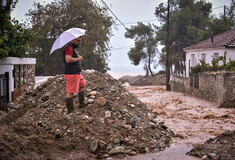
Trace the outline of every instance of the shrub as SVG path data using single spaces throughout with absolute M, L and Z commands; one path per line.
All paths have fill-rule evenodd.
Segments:
M 200 64 L 195 65 L 197 66 L 191 67 L 190 66 L 191 73 L 198 74 L 196 73 L 201 73 L 207 71 L 212 71 L 210 70 L 214 71 L 223 70 L 231 71 L 235 71 L 235 61 L 234 61 L 230 59 L 229 58 L 229 63 L 226 63 L 226 53 L 225 51 L 224 56 L 220 56 L 220 57 L 216 59 L 214 58 L 211 62 L 212 66 L 209 66 L 211 65 L 205 63 L 204 61 L 200 60 Z M 219 61 L 223 61 L 223 65 L 219 65 Z

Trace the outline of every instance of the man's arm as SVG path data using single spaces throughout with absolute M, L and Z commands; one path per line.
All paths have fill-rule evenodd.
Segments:
M 72 56 L 68 55 L 65 56 L 66 63 L 73 63 L 78 61 L 82 61 L 83 59 L 83 57 L 81 56 L 76 57 L 78 58 L 73 58 Z
M 68 46 L 65 50 L 65 59 L 66 63 L 72 63 L 83 60 L 83 57 L 78 55 L 78 56 L 79 57 L 75 58 L 72 57 L 73 53 L 73 48 L 70 46 Z

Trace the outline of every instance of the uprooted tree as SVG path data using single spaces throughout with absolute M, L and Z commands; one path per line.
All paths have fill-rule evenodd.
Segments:
M 82 28 L 86 30 L 86 36 L 83 37 L 83 41 L 82 45 L 79 49 L 79 53 L 83 56 L 83 69 L 94 69 L 99 71 L 104 72 L 108 70 L 108 59 L 109 53 L 108 51 L 109 47 L 108 43 L 110 39 L 111 33 L 111 26 L 113 22 L 112 18 L 107 14 L 107 9 L 90 0 L 66 0 L 56 1 L 56 0 L 50 4 L 44 5 L 46 4 L 34 3 L 34 9 L 29 10 L 27 15 L 30 23 L 27 25 L 31 26 L 31 31 L 34 32 L 34 38 L 31 42 L 29 46 L 28 51 L 33 57 L 37 58 L 36 71 L 36 75 L 52 75 L 64 73 L 63 72 L 62 49 L 57 50 L 50 55 L 49 54 L 51 48 L 54 42 L 59 35 L 64 31 L 70 28 L 75 27 Z

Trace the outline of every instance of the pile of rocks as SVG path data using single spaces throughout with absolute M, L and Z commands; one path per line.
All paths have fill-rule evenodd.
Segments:
M 96 72 L 97 73 L 84 73 L 83 75 L 87 81 L 87 92 L 86 101 L 90 104 L 84 108 L 78 108 L 78 96 L 74 96 L 75 113 L 67 114 L 65 105 L 66 85 L 65 79 L 62 75 L 51 78 L 46 82 L 32 91 L 19 98 L 14 107 L 18 109 L 10 113 L 0 121 L 1 128 L 0 143 L 0 158 L 5 159 L 11 157 L 10 159 L 26 158 L 30 157 L 34 159 L 41 158 L 49 158 L 58 157 L 62 158 L 67 157 L 75 158 L 76 157 L 88 159 L 97 158 L 117 157 L 119 158 L 128 155 L 134 155 L 149 152 L 157 152 L 165 149 L 170 143 L 171 138 L 175 134 L 162 123 L 158 119 L 147 106 L 130 93 L 116 80 L 109 75 Z
M 164 74 L 157 74 L 153 76 L 150 75 L 146 76 L 143 75 L 133 76 L 126 75 L 128 76 L 124 76 L 118 79 L 118 81 L 122 83 L 123 84 L 128 84 L 132 86 L 144 86 L 161 85 L 165 85 L 166 83 L 166 75 Z
M 212 138 L 208 140 L 203 144 L 198 145 L 189 152 L 186 154 L 204 159 L 205 160 L 234 160 L 235 158 L 235 130 L 233 131 L 227 131 L 223 133 L 216 137 Z

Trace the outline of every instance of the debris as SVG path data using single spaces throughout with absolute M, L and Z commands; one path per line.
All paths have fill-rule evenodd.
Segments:
M 189 152 L 186 154 L 204 159 L 213 160 L 230 160 L 235 159 L 235 130 L 233 131 L 228 131 L 224 132 L 218 136 L 213 138 L 211 138 L 204 143 L 205 144 L 200 144 L 195 147 Z
M 80 156 L 84 159 L 112 157 L 121 158 L 127 155 L 134 155 L 147 152 L 153 152 L 163 150 L 169 145 L 171 138 L 174 134 L 168 127 L 161 125 L 156 121 L 157 117 L 148 107 L 123 87 L 119 82 L 109 75 L 96 72 L 82 73 L 87 82 L 87 93 L 86 100 L 89 105 L 83 108 L 79 108 L 79 103 L 78 96 L 74 96 L 74 106 L 75 110 L 72 114 L 67 114 L 65 105 L 66 87 L 66 83 L 63 75 L 58 75 L 44 83 L 33 91 L 22 96 L 18 103 L 14 104 L 18 109 L 12 111 L 7 115 L 1 119 L 0 123 L 1 127 L 0 132 L 0 159 L 26 159 L 30 157 L 33 159 L 55 159 L 73 155 Z

